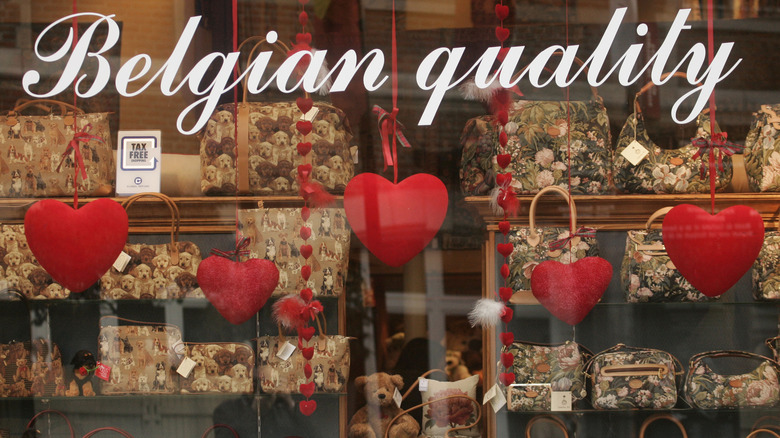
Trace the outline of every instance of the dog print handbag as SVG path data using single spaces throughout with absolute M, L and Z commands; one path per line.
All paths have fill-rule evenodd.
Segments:
M 254 362 L 254 352 L 252 346 L 246 343 L 185 343 L 186 356 L 196 364 L 187 377 L 180 378 L 180 389 L 182 393 L 202 394 L 213 393 L 251 394 L 253 390 Z
M 304 287 L 311 287 L 315 296 L 340 296 L 343 292 L 346 278 L 349 255 L 350 233 L 343 208 L 334 208 L 312 209 L 311 214 L 305 225 L 311 229 L 311 236 L 307 241 L 312 247 L 312 254 L 309 259 L 312 267 L 312 273 L 306 286 L 301 275 L 301 267 L 304 259 L 300 254 L 299 247 L 304 244 L 298 232 L 303 225 L 299 209 L 289 208 L 263 208 L 259 209 L 239 210 L 239 225 L 242 235 L 249 239 L 249 258 L 267 259 L 275 263 L 279 271 L 279 284 L 273 296 L 296 294 Z
M 50 275 L 42 268 L 29 248 L 24 231 L 24 225 L 10 225 L 0 224 L 0 296 L 7 295 L 11 300 L 22 296 L 27 300 L 56 299 L 64 299 L 70 295 L 70 291 L 54 281 Z
M 127 243 L 123 250 L 130 260 L 121 272 L 114 266 L 100 280 L 100 295 L 102 299 L 122 300 L 127 299 L 158 299 L 201 298 L 205 297 L 197 282 L 196 274 L 201 258 L 201 253 L 197 245 L 192 242 L 178 240 L 179 222 L 179 213 L 176 204 L 167 196 L 157 193 L 141 193 L 128 198 L 122 203 L 126 210 L 141 198 L 148 197 L 155 198 L 165 203 L 169 208 L 171 216 L 170 244 L 160 244 Z

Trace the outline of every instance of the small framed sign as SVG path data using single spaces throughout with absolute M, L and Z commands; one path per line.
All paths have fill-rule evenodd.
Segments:
M 116 195 L 121 196 L 127 196 L 144 192 L 159 192 L 161 181 L 161 131 L 157 130 L 147 131 L 119 131 L 117 146 L 117 162 Z

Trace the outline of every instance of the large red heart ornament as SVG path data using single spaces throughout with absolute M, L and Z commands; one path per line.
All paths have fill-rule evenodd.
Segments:
M 233 324 L 241 324 L 255 315 L 265 304 L 277 286 L 279 277 L 279 272 L 275 264 L 269 260 L 259 259 L 251 259 L 244 262 L 236 262 L 227 258 L 218 256 L 210 256 L 202 261 L 198 266 L 197 277 L 198 283 L 206 297 L 222 316 Z
M 598 257 L 586 257 L 571 264 L 565 264 L 551 260 L 545 261 L 536 266 L 532 272 L 531 279 L 532 293 L 543 306 L 559 319 L 571 325 L 575 325 L 582 321 L 597 303 L 606 290 L 611 280 L 613 269 L 611 264 L 605 259 Z
M 414 174 L 396 185 L 379 175 L 371 173 L 363 173 L 351 179 L 346 188 L 343 201 L 346 215 L 351 227 L 359 239 L 372 253 L 389 266 L 402 266 L 423 250 L 439 230 L 447 213 L 448 201 L 448 191 L 440 179 L 428 174 Z
M 83 292 L 109 271 L 124 247 L 128 234 L 128 218 L 125 210 L 119 203 L 105 197 L 85 204 L 77 210 L 63 202 L 49 199 L 36 202 L 28 210 L 25 215 L 25 235 L 30 249 L 40 264 L 59 284 L 73 292 Z
M 755 209 L 741 205 L 732 206 L 712 215 L 699 207 L 688 204 L 680 204 L 664 216 L 662 231 L 665 248 L 672 262 L 682 275 L 697 289 L 707 296 L 714 297 L 723 294 L 737 282 L 752 266 L 762 247 L 764 238 L 764 227 L 762 217 Z

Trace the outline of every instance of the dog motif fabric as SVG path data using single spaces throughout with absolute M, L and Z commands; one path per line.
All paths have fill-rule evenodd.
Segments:
M 14 198 L 72 196 L 77 188 L 81 196 L 108 196 L 113 192 L 115 175 L 114 153 L 112 147 L 112 136 L 109 128 L 108 113 L 98 113 L 82 114 L 75 117 L 68 115 L 24 116 L 12 112 L 5 116 L 0 116 L 0 125 L 5 128 L 0 134 L 0 197 Z M 100 137 L 102 141 L 94 140 L 79 142 L 80 154 L 86 170 L 87 180 L 82 180 L 81 176 L 74 179 L 75 156 L 72 152 L 63 159 L 63 154 L 77 131 Z
M 184 354 L 185 348 L 179 328 L 171 325 L 158 324 L 154 325 L 130 325 L 101 327 L 98 340 L 98 361 L 111 368 L 109 381 L 100 381 L 100 394 L 106 395 L 123 394 L 168 394 L 178 392 L 178 381 L 175 377 L 175 370 Z
M 240 111 L 247 111 L 248 139 L 237 139 L 235 124 L 236 111 L 233 103 L 218 106 L 205 128 L 200 145 L 201 167 L 201 188 L 203 193 L 209 195 L 235 195 L 238 182 L 238 166 L 248 167 L 248 192 L 258 195 L 297 195 L 299 190 L 297 171 L 298 166 L 305 163 L 296 148 L 299 142 L 311 143 L 310 153 L 312 169 L 311 178 L 321 184 L 330 192 L 343 193 L 347 183 L 354 175 L 354 165 L 357 155 L 357 146 L 353 144 L 351 128 L 343 111 L 323 102 L 314 102 L 315 113 L 310 134 L 303 137 L 295 126 L 303 115 L 294 102 L 272 103 L 242 103 Z M 248 148 L 247 162 L 237 163 L 238 148 Z
M 173 264 L 170 255 L 169 244 L 150 245 L 146 244 L 126 244 L 124 250 L 132 259 L 121 273 L 114 267 L 100 279 L 100 295 L 102 299 L 167 299 L 190 298 L 206 298 L 198 285 L 196 276 L 198 267 L 202 259 L 199 248 L 193 242 L 177 242 L 178 254 L 178 264 Z
M 305 224 L 301 218 L 299 209 L 287 208 L 269 208 L 265 209 L 239 210 L 239 221 L 242 234 L 249 239 L 249 258 L 267 259 L 275 263 L 279 271 L 279 284 L 272 295 L 276 296 L 296 294 L 304 287 L 311 288 L 315 296 L 338 296 L 342 294 L 346 279 L 350 242 L 350 232 L 343 208 L 312 209 L 309 219 Z M 306 285 L 301 275 L 301 266 L 305 260 L 300 254 L 300 248 L 304 243 L 298 231 L 304 225 L 311 229 L 311 236 L 307 242 L 312 248 L 312 254 L 309 259 L 313 271 Z
M 254 359 L 254 351 L 250 345 L 242 343 L 185 343 L 187 356 L 197 364 L 187 378 L 180 378 L 181 393 L 228 393 L 249 394 L 253 393 Z
M 0 225 L 0 295 L 8 295 L 13 299 L 18 292 L 27 299 L 64 299 L 70 295 L 70 291 L 54 281 L 51 276 L 41 267 L 28 246 L 23 225 Z
M 299 385 L 308 381 L 305 377 L 304 368 L 306 361 L 300 349 L 296 348 L 292 355 L 284 360 L 277 355 L 287 340 L 281 339 L 277 336 L 265 336 L 257 339 L 257 371 L 258 383 L 262 391 L 266 393 L 299 393 Z M 344 336 L 336 335 L 316 336 L 311 339 L 315 342 L 312 359 L 308 362 L 312 368 L 312 380 L 315 385 L 315 392 L 337 393 L 346 391 L 346 383 L 349 379 L 350 359 L 349 338 Z M 294 345 L 298 342 L 296 338 L 289 338 L 289 342 Z
M 22 397 L 65 396 L 66 388 L 60 351 L 57 345 L 41 338 L 33 342 L 14 342 L 7 344 L 0 344 L 0 376 L 0 397 Z

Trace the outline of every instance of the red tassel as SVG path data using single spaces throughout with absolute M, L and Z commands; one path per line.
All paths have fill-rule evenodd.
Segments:
M 334 203 L 335 201 L 335 197 L 329 193 L 319 184 L 315 182 L 304 182 L 299 178 L 300 189 L 299 193 L 310 206 L 316 208 L 322 208 Z
M 293 329 L 299 327 L 304 321 L 301 316 L 307 306 L 307 305 L 299 295 L 289 295 L 280 299 L 273 304 L 272 315 L 275 321 L 279 324 L 288 329 Z

